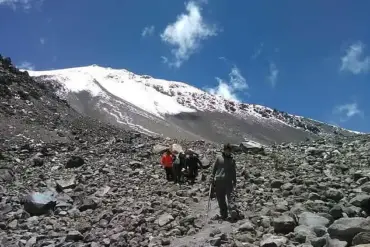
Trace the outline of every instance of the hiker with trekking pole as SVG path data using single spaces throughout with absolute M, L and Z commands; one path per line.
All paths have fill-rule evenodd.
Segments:
M 238 218 L 238 213 L 235 207 L 234 202 L 234 196 L 236 185 L 236 163 L 231 153 L 232 149 L 230 144 L 225 144 L 223 150 L 222 154 L 217 157 L 215 162 L 213 168 L 210 180 L 210 191 L 211 191 L 213 187 L 214 188 L 218 204 L 220 211 L 220 215 L 215 215 L 217 216 L 212 219 L 217 220 L 224 220 L 228 219 L 235 220 Z M 207 215 L 210 205 L 210 198 L 209 198 L 207 211 Z M 209 197 L 211 197 L 211 192 L 209 194 Z

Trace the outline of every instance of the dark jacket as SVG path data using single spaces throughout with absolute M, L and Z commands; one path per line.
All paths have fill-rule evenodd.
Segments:
M 186 165 L 188 169 L 194 169 L 196 170 L 202 167 L 202 163 L 197 156 L 193 155 L 190 156 L 190 157 L 186 159 Z
M 231 156 L 226 156 L 223 154 L 216 158 L 213 169 L 211 177 L 211 181 L 220 182 L 229 185 L 235 185 L 236 183 L 236 164 L 234 158 L 230 155 Z

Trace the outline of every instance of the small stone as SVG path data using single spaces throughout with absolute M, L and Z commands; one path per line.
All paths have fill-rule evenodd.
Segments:
M 32 237 L 26 242 L 25 247 L 32 247 L 36 244 L 37 240 L 38 239 L 34 236 Z
M 238 229 L 238 231 L 243 232 L 249 231 L 253 231 L 254 230 L 254 226 L 253 225 L 250 221 L 247 221 L 243 223 Z
M 67 162 L 65 167 L 68 168 L 77 168 L 83 165 L 84 165 L 85 161 L 81 157 L 77 156 L 72 156 Z
M 157 221 L 159 226 L 163 226 L 166 225 L 174 220 L 174 217 L 171 215 L 167 213 L 166 213 L 162 215 L 158 218 L 158 220 Z
M 293 232 L 296 225 L 296 224 L 293 218 L 287 215 L 282 215 L 281 217 L 275 218 L 273 222 L 274 228 L 275 233 L 281 233 L 286 234 L 290 232 Z
M 109 246 L 111 242 L 112 241 L 108 238 L 104 238 L 102 241 L 105 246 Z
M 85 198 L 82 203 L 82 204 L 79 208 L 80 211 L 85 211 L 89 209 L 95 210 L 98 206 L 98 204 L 99 200 L 97 198 L 93 197 L 88 197 L 90 198 Z
M 68 242 L 72 242 L 79 241 L 83 239 L 83 235 L 79 232 L 75 230 L 73 231 L 68 232 L 67 236 L 66 237 L 66 241 Z
M 221 246 L 222 241 L 221 237 L 218 237 L 210 239 L 210 245 L 213 246 Z
M 161 243 L 163 246 L 167 246 L 171 244 L 171 241 L 168 239 L 163 239 L 162 238 Z
M 73 188 L 76 186 L 76 182 L 75 177 L 72 177 L 72 178 L 65 180 L 58 180 L 56 181 L 57 187 L 58 190 L 61 191 L 68 189 Z
M 266 234 L 265 236 L 264 234 L 260 243 L 260 246 L 263 247 L 280 247 L 284 246 L 287 242 L 288 240 L 286 237 L 282 236 L 277 236 L 270 234 Z
M 12 221 L 11 221 L 8 226 L 9 228 L 14 230 L 15 229 L 16 229 L 18 225 L 18 221 L 16 219 Z
M 271 188 L 279 188 L 285 183 L 281 180 L 273 180 L 271 183 Z

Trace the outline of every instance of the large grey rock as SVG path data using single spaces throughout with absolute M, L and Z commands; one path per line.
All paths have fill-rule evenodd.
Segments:
M 85 164 L 85 162 L 83 158 L 78 156 L 72 156 L 67 162 L 65 166 L 67 168 L 77 168 Z
M 301 243 L 305 243 L 306 241 L 310 239 L 315 238 L 317 237 L 315 233 L 310 227 L 304 225 L 300 225 L 296 227 L 295 226 L 294 232 L 295 240 Z
M 32 192 L 25 197 L 23 201 L 25 211 L 26 211 L 32 215 L 41 215 L 46 213 L 55 208 L 57 200 L 56 199 L 53 192 L 48 191 L 43 193 L 36 192 Z
M 361 232 L 359 233 L 354 237 L 352 241 L 352 245 L 369 244 L 370 244 L 370 232 Z
M 326 190 L 325 193 L 326 198 L 333 200 L 338 202 L 339 201 L 344 197 L 343 192 L 339 190 L 330 188 L 331 189 Z
M 337 239 L 333 239 L 328 236 L 327 235 L 326 242 L 326 247 L 345 247 L 349 244 L 345 241 L 342 241 Z
M 299 215 L 299 225 L 303 225 L 311 227 L 320 226 L 328 226 L 330 223 L 330 221 L 326 218 L 310 212 L 305 212 Z
M 288 240 L 286 237 L 282 236 L 277 236 L 270 234 L 265 234 L 267 235 L 263 235 L 262 239 L 260 242 L 260 247 L 280 247 L 285 246 Z
M 279 217 L 274 219 L 273 222 L 274 229 L 275 233 L 281 233 L 286 234 L 294 231 L 296 224 L 295 220 L 291 217 L 287 215 L 283 215 Z
M 155 154 L 162 154 L 167 150 L 169 150 L 169 147 L 167 146 L 162 145 L 158 144 L 154 146 L 153 145 L 152 152 Z
M 361 186 L 361 189 L 363 192 L 370 193 L 370 182 L 367 182 Z
M 368 207 L 370 199 L 370 195 L 366 194 L 360 194 L 356 196 L 350 200 L 350 203 L 355 206 L 358 207 L 362 207 L 360 208 L 367 207 Z
M 328 229 L 328 233 L 329 233 L 331 238 L 336 238 L 343 241 L 352 242 L 352 240 L 355 236 L 356 235 L 361 232 L 370 232 L 370 218 L 352 217 L 354 218 L 342 218 L 335 221 L 334 222 Z
M 9 183 L 13 181 L 14 181 L 15 178 L 14 175 L 13 171 L 9 168 L 5 167 L 0 167 L 0 182 Z

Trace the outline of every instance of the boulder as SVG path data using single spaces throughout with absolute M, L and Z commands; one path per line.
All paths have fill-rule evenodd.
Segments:
M 322 216 L 309 212 L 303 212 L 298 216 L 299 220 L 299 225 L 303 225 L 311 227 L 320 226 L 328 226 L 330 223 L 330 221 L 326 218 Z
M 77 168 L 83 165 L 84 165 L 85 162 L 84 159 L 78 156 L 72 156 L 67 162 L 65 166 L 67 168 Z
M 361 232 L 359 233 L 354 237 L 352 241 L 352 245 L 369 244 L 370 244 L 370 232 Z
M 158 144 L 157 144 L 153 146 L 152 151 L 154 154 L 158 154 L 162 155 L 165 151 L 169 150 L 169 147 L 167 146 L 162 145 Z
M 334 222 L 328 229 L 328 233 L 329 233 L 331 238 L 336 238 L 351 243 L 353 239 L 358 233 L 363 232 L 370 232 L 370 217 L 368 218 L 355 217 L 351 218 L 342 218 L 335 221 Z
M 286 237 L 282 236 L 277 236 L 270 234 L 266 234 L 265 236 L 264 234 L 260 243 L 260 247 L 280 247 L 285 246 L 288 240 Z
M 32 192 L 25 197 L 23 201 L 25 211 L 26 211 L 32 215 L 39 215 L 46 214 L 50 210 L 54 210 L 56 203 L 57 202 L 53 192 L 48 191 L 43 193 L 36 192 Z
M 275 233 L 281 233 L 286 234 L 294 231 L 296 224 L 295 220 L 291 217 L 287 215 L 283 215 L 279 217 L 274 219 L 273 224 Z

